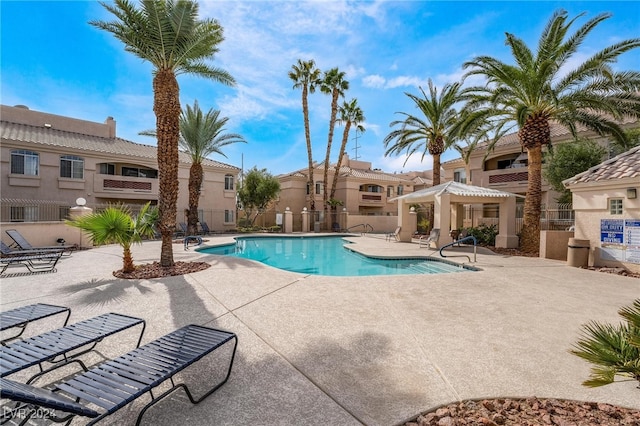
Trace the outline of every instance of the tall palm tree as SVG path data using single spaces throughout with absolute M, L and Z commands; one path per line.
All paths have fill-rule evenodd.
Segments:
M 461 99 L 461 82 L 445 84 L 439 94 L 436 86 L 429 79 L 428 83 L 429 95 L 420 87 L 422 97 L 409 93 L 405 93 L 415 104 L 424 117 L 418 117 L 414 115 L 402 112 L 399 113 L 405 116 L 404 120 L 393 121 L 390 126 L 400 125 L 401 127 L 389 133 L 383 141 L 386 149 L 385 156 L 393 154 L 397 155 L 406 150 L 408 160 L 409 156 L 417 152 L 422 152 L 422 160 L 428 152 L 433 158 L 433 186 L 440 184 L 440 178 L 441 155 L 448 149 L 454 145 L 457 139 L 456 126 L 459 116 L 455 106 Z
M 190 155 L 192 161 L 188 185 L 189 193 L 189 207 L 187 211 L 188 235 L 196 235 L 197 231 L 198 215 L 198 207 L 203 179 L 203 172 L 202 163 L 210 154 L 219 154 L 226 158 L 226 155 L 222 152 L 222 148 L 228 145 L 241 142 L 247 143 L 241 135 L 234 133 L 226 133 L 224 128 L 228 121 L 229 117 L 220 117 L 220 110 L 210 109 L 205 115 L 195 100 L 192 108 L 189 104 L 182 111 L 180 118 L 180 133 L 179 146 Z M 156 136 L 155 131 L 145 131 L 140 134 L 151 136 Z
M 135 268 L 131 251 L 131 246 L 135 243 L 140 243 L 144 237 L 154 237 L 155 227 L 158 217 L 158 212 L 155 207 L 151 207 L 150 203 L 146 203 L 136 217 L 132 217 L 130 211 L 126 206 L 120 205 L 109 206 L 103 211 L 90 214 L 66 221 L 67 224 L 87 232 L 91 240 L 98 245 L 116 243 L 123 247 L 123 267 L 122 272 L 127 273 L 133 272 Z
M 198 3 L 194 0 L 144 0 L 137 8 L 130 0 L 114 0 L 114 3 L 100 3 L 115 17 L 116 21 L 90 21 L 91 25 L 111 33 L 125 45 L 125 50 L 152 64 L 153 72 L 154 111 L 156 116 L 156 127 L 158 151 L 157 158 L 159 173 L 159 198 L 158 203 L 160 219 L 158 226 L 162 239 L 160 262 L 162 267 L 173 267 L 172 236 L 176 226 L 178 186 L 178 151 L 180 106 L 179 87 L 176 76 L 183 73 L 195 74 L 228 85 L 235 84 L 233 77 L 225 71 L 208 65 L 205 61 L 213 59 L 220 43 L 224 40 L 222 27 L 213 19 L 198 20 Z
M 342 140 L 338 158 L 336 165 L 330 192 L 329 200 L 333 200 L 335 195 L 339 172 L 345 151 L 351 126 L 355 126 L 356 132 L 365 132 L 365 128 L 360 124 L 366 120 L 366 119 L 362 110 L 357 103 L 357 99 L 355 98 L 348 102 L 345 101 L 339 109 L 340 117 L 338 121 L 344 124 L 344 128 Z
M 346 73 L 340 71 L 337 67 L 326 71 L 320 84 L 320 89 L 323 93 L 331 95 L 331 111 L 329 124 L 328 139 L 324 164 L 323 185 L 324 189 L 323 194 L 323 204 L 325 212 L 325 219 L 329 224 L 329 219 L 326 213 L 329 207 L 327 203 L 329 198 L 328 185 L 328 173 L 333 136 L 338 110 L 338 103 L 339 97 L 344 97 L 344 92 L 349 89 L 349 82 L 345 79 Z
M 568 21 L 567 11 L 559 10 L 553 14 L 542 33 L 535 52 L 513 34 L 506 33 L 506 43 L 511 50 L 515 64 L 507 64 L 493 57 L 479 56 L 464 64 L 468 71 L 465 76 L 478 75 L 486 78 L 487 84 L 465 90 L 471 97 L 467 105 L 472 112 L 467 122 L 472 126 L 475 119 L 491 119 L 496 130 L 496 140 L 502 134 L 516 127 L 521 145 L 528 152 L 528 183 L 524 211 L 524 224 L 520 240 L 521 250 L 528 252 L 538 252 L 541 209 L 541 171 L 542 147 L 551 143 L 550 124 L 553 121 L 567 128 L 576 137 L 577 125 L 581 125 L 602 135 L 608 134 L 623 142 L 627 138 L 618 123 L 623 116 L 640 117 L 640 73 L 636 71 L 615 71 L 611 66 L 621 54 L 640 46 L 640 38 L 621 41 L 603 49 L 570 69 L 574 56 L 590 32 L 600 23 L 609 18 L 611 14 L 600 14 L 587 22 L 572 34 L 568 34 L 570 28 L 581 15 Z
M 314 178 L 313 174 L 314 170 L 309 121 L 308 96 L 309 93 L 314 93 L 316 87 L 319 83 L 320 74 L 320 70 L 316 68 L 314 60 L 305 61 L 298 59 L 297 64 L 292 66 L 292 70 L 288 74 L 289 78 L 294 82 L 293 89 L 302 88 L 302 103 L 304 124 L 308 158 L 308 171 L 307 184 L 310 197 L 310 210 L 315 212 L 315 197 Z

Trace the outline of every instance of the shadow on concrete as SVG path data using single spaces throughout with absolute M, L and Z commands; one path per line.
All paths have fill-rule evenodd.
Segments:
M 107 305 L 114 302 L 124 302 L 127 289 L 136 289 L 142 296 L 152 291 L 139 280 L 127 280 L 113 278 L 115 279 L 94 279 L 62 287 L 63 291 L 69 294 L 74 294 L 85 291 L 79 298 L 79 303 L 89 307 L 99 307 Z

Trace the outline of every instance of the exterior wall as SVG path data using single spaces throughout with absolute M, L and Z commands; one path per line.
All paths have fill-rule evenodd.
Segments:
M 89 240 L 83 235 L 81 230 L 67 225 L 63 222 L 12 222 L 12 223 L 2 223 L 2 231 L 10 229 L 16 229 L 34 246 L 57 246 L 57 238 L 63 238 L 67 245 L 77 244 L 80 247 L 87 248 L 92 246 Z M 0 239 L 9 246 L 15 242 L 3 231 Z
M 371 216 L 355 215 L 349 214 L 347 218 L 346 229 L 352 228 L 351 232 L 357 233 L 366 230 L 372 233 L 392 233 L 398 226 L 398 221 L 397 216 Z M 364 224 L 365 226 L 360 227 L 359 224 Z
M 630 187 L 640 187 L 640 182 L 635 181 L 613 180 L 605 184 L 572 188 L 573 198 L 573 204 L 576 217 L 575 238 L 590 240 L 590 247 L 589 265 L 602 266 L 615 266 L 622 267 L 635 272 L 640 272 L 640 264 L 605 260 L 601 258 L 600 228 L 602 219 L 640 219 L 640 198 L 632 199 L 626 199 L 626 189 Z M 609 198 L 623 198 L 623 215 L 610 215 L 608 203 Z
M 574 237 L 574 231 L 546 231 L 542 230 L 540 238 L 540 252 L 539 257 L 548 259 L 552 259 L 566 261 L 568 252 L 568 243 L 570 238 Z
M 55 201 L 63 205 L 74 206 L 77 198 L 86 198 L 88 206 L 111 203 L 142 204 L 148 202 L 157 203 L 159 188 L 159 178 L 123 176 L 119 174 L 123 166 L 145 169 L 157 170 L 156 148 L 125 142 L 145 152 L 145 157 L 41 143 L 3 139 L 0 148 L 0 192 L 3 200 Z M 203 219 L 212 231 L 223 231 L 236 228 L 236 189 L 238 168 L 213 165 L 205 163 L 203 167 L 204 178 L 199 206 L 203 213 Z M 91 138 L 91 146 L 123 140 L 115 140 L 115 121 L 110 117 L 102 124 L 14 107 L 1 106 L 1 120 L 5 123 L 17 123 L 44 128 L 54 129 L 58 138 L 63 137 L 73 139 Z M 11 150 L 26 149 L 40 154 L 38 176 L 11 174 Z M 183 161 L 179 165 L 179 192 L 177 204 L 177 222 L 186 221 L 184 212 L 188 205 L 188 178 L 191 164 Z M 84 159 L 83 179 L 60 177 L 60 159 L 61 155 L 73 155 Z M 101 163 L 115 164 L 115 175 L 108 175 L 99 173 Z M 225 177 L 228 173 L 234 177 L 234 190 L 225 190 Z M 233 212 L 233 220 L 225 223 L 225 210 Z M 13 227 L 17 222 L 3 223 L 3 227 Z M 58 130 L 72 133 L 60 133 Z

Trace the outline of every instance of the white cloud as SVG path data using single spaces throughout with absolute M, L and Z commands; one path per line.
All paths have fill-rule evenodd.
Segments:
M 364 87 L 366 87 L 380 89 L 385 87 L 386 80 L 385 78 L 381 76 L 376 74 L 377 75 L 369 75 L 362 78 L 362 82 Z
M 406 154 L 396 157 L 387 157 L 381 156 L 378 160 L 379 167 L 386 172 L 401 172 L 416 171 L 431 170 L 433 166 L 433 158 L 428 154 L 422 159 L 421 153 L 417 153 L 407 158 Z

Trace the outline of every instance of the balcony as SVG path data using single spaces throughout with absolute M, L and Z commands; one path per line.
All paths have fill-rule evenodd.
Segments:
M 382 193 L 365 192 L 361 192 L 359 197 L 360 205 L 381 205 L 385 203 L 385 198 Z
M 526 185 L 528 181 L 528 173 L 526 168 L 511 168 L 507 169 L 502 169 L 486 171 L 482 173 L 482 182 L 481 186 L 492 187 L 500 187 Z
M 131 196 L 139 197 L 146 194 L 148 197 L 143 196 L 142 198 L 149 199 L 157 198 L 159 186 L 159 180 L 153 178 L 131 177 L 100 174 L 94 176 L 94 194 L 98 197 L 112 197 L 131 198 Z

